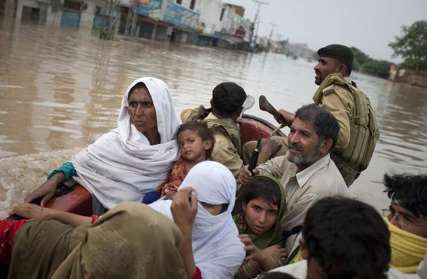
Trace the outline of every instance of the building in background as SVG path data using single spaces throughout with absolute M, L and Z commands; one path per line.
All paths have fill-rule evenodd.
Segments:
M 75 28 L 98 32 L 102 35 L 108 33 L 139 37 L 150 39 L 186 43 L 192 43 L 207 46 L 215 46 L 235 48 L 241 48 L 248 43 L 251 29 L 253 25 L 248 19 L 244 18 L 245 10 L 243 6 L 224 3 L 220 0 L 15 0 L 3 0 L 0 12 L 6 19 L 5 14 L 13 14 L 12 21 L 18 25 L 27 23 L 44 25 L 59 26 L 65 28 Z M 103 38 L 113 38 L 107 35 Z

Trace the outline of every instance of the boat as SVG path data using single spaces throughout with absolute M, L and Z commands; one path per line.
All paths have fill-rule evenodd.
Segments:
M 90 193 L 82 186 L 78 184 L 76 184 L 71 191 L 65 194 L 54 197 L 47 202 L 46 207 L 74 213 L 81 215 L 89 216 L 92 214 L 91 197 Z M 244 143 L 248 141 L 257 140 L 261 138 L 266 138 L 271 136 L 273 132 L 278 135 L 285 136 L 282 132 L 269 122 L 261 118 L 244 113 L 239 121 L 240 127 L 241 142 Z

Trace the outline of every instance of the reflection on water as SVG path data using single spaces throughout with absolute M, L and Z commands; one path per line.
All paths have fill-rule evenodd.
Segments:
M 21 177 L 16 172 L 12 175 L 6 171 L 20 160 L 31 162 L 35 158 L 26 154 L 83 147 L 108 130 L 114 128 L 122 93 L 131 80 L 141 76 L 155 76 L 165 80 L 169 86 L 178 112 L 185 108 L 201 104 L 208 105 L 212 88 L 218 83 L 227 80 L 234 81 L 242 85 L 248 93 L 256 97 L 263 94 L 278 106 L 292 110 L 310 102 L 315 89 L 312 64 L 299 60 L 291 60 L 282 55 L 249 53 L 184 45 L 171 44 L 123 37 L 116 41 L 104 41 L 80 31 L 22 25 L 11 31 L 0 28 L 0 158 L 9 158 L 0 160 L 0 200 L 5 201 L 2 208 L 7 208 L 12 200 L 19 200 L 24 192 L 35 186 L 34 182 L 22 183 L 22 189 L 14 190 L 18 194 L 10 195 L 10 184 Z M 369 96 L 376 110 L 381 130 L 381 137 L 370 166 L 352 188 L 356 194 L 379 207 L 386 203 L 381 184 L 382 175 L 387 171 L 398 171 L 425 172 L 427 164 L 427 90 L 389 82 L 355 73 L 353 78 Z M 250 113 L 273 120 L 254 107 Z M 46 153 L 44 159 L 54 156 L 62 156 L 57 153 Z M 40 164 L 34 163 L 32 168 L 40 168 Z

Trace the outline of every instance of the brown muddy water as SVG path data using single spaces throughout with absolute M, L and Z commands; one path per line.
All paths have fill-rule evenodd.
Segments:
M 121 36 L 114 41 L 102 41 L 88 32 L 39 26 L 21 25 L 6 29 L 0 27 L 0 218 L 16 202 L 22 201 L 24 195 L 41 183 L 49 170 L 104 133 L 115 127 L 122 94 L 127 85 L 134 79 L 143 76 L 154 76 L 165 80 L 169 86 L 178 112 L 185 108 L 203 104 L 208 105 L 212 88 L 218 83 L 224 81 L 234 81 L 243 86 L 247 92 L 255 97 L 264 94 L 279 107 L 295 110 L 302 105 L 310 102 L 315 89 L 313 68 L 314 64 L 301 60 L 293 60 L 278 54 L 253 54 L 229 50 L 163 43 Z M 380 209 L 387 206 L 387 198 L 383 192 L 382 177 L 386 172 L 397 173 L 427 173 L 427 90 L 391 82 L 355 73 L 351 76 L 369 96 L 376 111 L 381 130 L 381 137 L 370 165 L 351 188 L 355 195 Z M 249 113 L 274 121 L 267 115 L 253 107 Z

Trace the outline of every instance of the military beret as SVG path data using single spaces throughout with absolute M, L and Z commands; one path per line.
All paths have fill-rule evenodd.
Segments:
M 215 108 L 221 112 L 229 113 L 233 113 L 241 109 L 246 99 L 247 95 L 242 87 L 233 82 L 224 82 L 217 85 L 213 90 L 212 100 L 212 104 Z
M 317 51 L 319 57 L 330 57 L 336 59 L 346 66 L 349 72 L 350 74 L 352 70 L 352 65 L 354 56 L 352 51 L 351 50 L 351 49 L 346 46 L 337 44 L 332 44 L 325 47 L 321 48 Z

